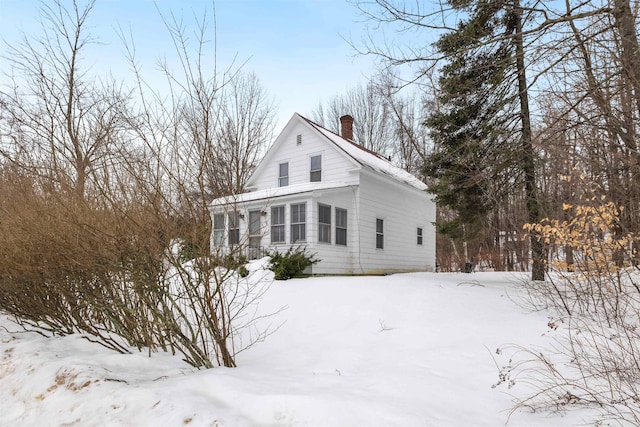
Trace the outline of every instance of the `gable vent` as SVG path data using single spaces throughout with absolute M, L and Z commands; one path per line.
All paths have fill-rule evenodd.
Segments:
M 296 138 L 296 145 L 301 145 L 302 143 L 302 135 L 300 134 L 298 134 Z

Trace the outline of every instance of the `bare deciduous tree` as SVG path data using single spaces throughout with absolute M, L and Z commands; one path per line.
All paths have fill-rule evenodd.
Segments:
M 183 20 L 173 17 L 164 19 L 183 67 L 174 72 L 163 62 L 161 69 L 170 89 L 170 96 L 148 90 L 142 73 L 136 72 L 142 109 L 131 116 L 133 131 L 142 145 L 142 162 L 127 162 L 128 173 L 136 180 L 136 192 L 153 207 L 165 244 L 171 242 L 169 252 L 165 251 L 163 272 L 155 277 L 157 288 L 166 290 L 161 296 L 164 306 L 154 314 L 159 324 L 170 324 L 175 345 L 188 350 L 194 363 L 199 366 L 212 367 L 212 359 L 225 366 L 235 366 L 235 354 L 264 336 L 265 331 L 257 331 L 249 341 L 238 342 L 241 328 L 252 328 L 255 319 L 250 312 L 264 290 L 264 282 L 253 288 L 233 271 L 243 264 L 240 250 L 224 254 L 220 247 L 209 245 L 212 228 L 212 219 L 208 204 L 211 198 L 241 192 L 258 155 L 266 147 L 273 125 L 273 106 L 255 75 L 246 75 L 232 66 L 220 73 L 215 64 L 215 51 L 211 58 L 213 64 L 207 63 L 202 52 L 207 41 L 208 25 L 206 17 L 197 23 L 197 45 L 191 51 Z M 135 67 L 135 57 L 130 55 L 131 64 Z M 185 264 L 185 254 L 190 259 Z M 129 45 L 129 53 L 135 50 Z
M 51 179 L 61 188 L 70 190 L 78 197 L 84 197 L 91 180 L 91 176 L 119 145 L 119 134 L 123 131 L 121 114 L 128 100 L 128 96 L 115 81 L 108 79 L 101 80 L 89 73 L 89 68 L 83 65 L 83 54 L 95 40 L 87 32 L 89 16 L 96 2 L 91 0 L 83 8 L 74 0 L 68 10 L 60 0 L 49 3 L 42 3 L 42 18 L 41 37 L 33 39 L 25 35 L 20 44 L 8 46 L 4 59 L 11 66 L 12 87 L 2 89 L 0 96 L 4 105 L 4 114 L 3 144 L 0 152 L 13 163 L 32 170 Z
M 350 115 L 354 118 L 353 129 L 354 141 L 366 148 L 387 157 L 391 155 L 393 150 L 393 125 L 388 105 L 374 82 L 369 82 L 364 86 L 360 85 L 348 90 L 345 94 L 337 95 L 329 101 L 326 108 L 320 103 L 311 116 L 319 124 L 336 133 L 340 133 L 340 117 L 346 114 Z
M 96 86 L 79 65 L 79 57 L 91 40 L 85 28 L 94 3 L 81 10 L 75 2 L 68 11 L 59 0 L 54 7 L 42 6 L 46 25 L 42 51 L 25 36 L 25 51 L 13 47 L 7 54 L 15 69 L 24 72 L 27 80 L 15 80 L 12 90 L 2 91 L 2 129 L 3 169 L 0 184 L 0 230 L 5 237 L 0 246 L 0 307 L 25 326 L 47 334 L 85 333 L 87 338 L 121 352 L 137 350 L 178 352 L 195 367 L 235 366 L 235 354 L 265 336 L 266 332 L 255 328 L 257 302 L 270 283 L 263 280 L 248 281 L 242 277 L 243 258 L 209 248 L 211 225 L 208 203 L 212 195 L 210 169 L 223 147 L 230 150 L 228 161 L 215 163 L 218 175 L 234 177 L 233 185 L 241 185 L 247 171 L 229 172 L 235 166 L 251 169 L 253 157 L 265 141 L 264 131 L 270 129 L 271 108 L 255 78 L 239 79 L 239 71 L 232 67 L 220 74 L 215 67 L 215 55 L 205 55 L 206 18 L 198 24 L 198 38 L 194 52 L 186 34 L 188 29 L 179 18 L 163 19 L 183 68 L 174 73 L 166 62 L 158 64 L 167 82 L 168 94 L 150 89 L 136 64 L 134 45 L 127 45 L 137 87 L 125 96 L 117 84 Z M 136 96 L 135 103 L 128 103 L 129 96 Z M 212 68 L 205 58 L 214 58 Z
M 243 192 L 245 184 L 256 165 L 260 155 L 264 153 L 273 136 L 275 106 L 273 102 L 269 97 L 255 74 L 238 73 L 224 88 L 219 107 L 222 115 L 216 134 L 217 149 L 211 154 L 207 174 L 209 178 L 209 186 L 214 194 L 221 195 L 239 194 Z

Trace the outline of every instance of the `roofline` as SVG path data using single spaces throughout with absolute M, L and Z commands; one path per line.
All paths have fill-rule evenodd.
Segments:
M 410 173 L 396 166 L 387 158 L 350 140 L 343 137 L 337 133 L 332 131 L 305 117 L 296 112 L 287 123 L 278 135 L 267 151 L 265 155 L 254 170 L 246 183 L 246 187 L 251 187 L 254 182 L 253 179 L 269 162 L 273 153 L 272 149 L 281 139 L 283 135 L 293 124 L 298 119 L 309 128 L 332 146 L 337 148 L 351 163 L 359 169 L 370 169 L 385 174 L 384 170 L 387 166 L 380 166 L 386 164 L 391 169 L 396 169 L 407 174 L 422 186 L 426 187 L 426 184 Z M 425 190 L 417 186 L 396 175 L 394 177 L 397 181 L 405 183 L 420 190 Z M 372 166 L 376 162 L 380 162 L 380 165 Z M 358 155 L 357 151 L 361 151 L 363 156 Z M 351 150 L 352 147 L 357 150 Z
M 337 136 L 352 145 L 368 153 L 388 162 L 389 162 L 388 158 L 355 142 L 345 138 L 341 135 L 331 130 L 326 128 L 311 120 L 303 116 L 296 113 L 304 120 L 313 126 L 318 127 Z
M 428 188 L 422 189 L 402 180 L 396 178 L 387 174 L 381 173 L 369 168 L 363 168 L 362 172 L 372 177 L 383 180 L 395 186 L 407 189 L 409 189 L 417 194 L 432 194 Z
M 294 186 L 278 187 L 275 189 L 258 190 L 259 193 L 265 192 L 256 198 L 250 198 L 246 200 L 241 196 L 248 196 L 254 194 L 254 192 L 243 193 L 236 195 L 224 196 L 213 200 L 209 205 L 213 208 L 232 205 L 242 205 L 265 200 L 274 200 L 293 197 L 308 193 L 313 193 L 329 191 L 343 190 L 349 188 L 357 187 L 359 184 L 350 184 L 338 183 L 340 184 L 323 185 L 315 186 L 311 188 L 302 186 L 298 188 Z M 278 193 L 278 190 L 282 190 L 283 194 L 269 194 L 269 190 Z
M 290 119 L 289 119 L 285 125 L 280 131 L 271 144 L 268 148 L 265 154 L 262 158 L 258 163 L 256 167 L 252 172 L 247 181 L 244 185 L 247 185 L 252 182 L 253 178 L 257 172 L 264 168 L 264 165 L 268 164 L 271 155 L 272 149 L 284 132 L 291 124 L 296 117 L 297 116 L 302 117 L 298 113 L 294 113 Z

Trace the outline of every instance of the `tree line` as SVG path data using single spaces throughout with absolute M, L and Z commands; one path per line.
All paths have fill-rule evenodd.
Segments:
M 354 2 L 374 30 L 358 47 L 361 53 L 378 56 L 383 69 L 430 99 L 422 115 L 432 145 L 421 170 L 438 202 L 438 259 L 445 269 L 459 269 L 462 262 L 470 259 L 496 269 L 525 269 L 532 263 L 531 280 L 524 280 L 514 299 L 532 311 L 545 310 L 548 316 L 545 335 L 551 337 L 550 348 L 512 344 L 499 347 L 494 356 L 498 370 L 497 386 L 512 388 L 525 383 L 525 396 L 516 398 L 514 409 L 555 412 L 588 406 L 594 425 L 637 425 L 640 421 L 639 389 L 640 369 L 640 283 L 638 255 L 640 236 L 639 152 L 640 110 L 640 3 L 636 0 L 599 0 L 552 2 L 513 0 L 449 0 L 440 3 L 378 0 Z M 377 42 L 376 34 L 385 30 L 407 43 Z
M 565 256 L 571 264 L 572 248 L 540 243 L 533 230 L 524 233 L 523 225 L 566 215 L 562 204 L 576 202 L 597 185 L 600 194 L 623 208 L 619 229 L 620 234 L 640 228 L 638 177 L 638 125 L 640 117 L 640 52 L 638 46 L 638 2 L 629 0 L 549 3 L 496 0 L 492 1 L 453 0 L 442 3 L 378 0 L 371 2 L 353 2 L 371 31 L 362 39 L 350 42 L 360 54 L 376 56 L 380 70 L 367 86 L 354 89 L 320 105 L 314 113 L 315 120 L 336 128 L 335 110 L 350 109 L 361 125 L 354 132 L 367 147 L 389 156 L 427 182 L 438 203 L 438 262 L 444 270 L 459 270 L 467 262 L 498 270 L 528 270 L 531 265 L 533 278 L 542 281 L 549 257 Z

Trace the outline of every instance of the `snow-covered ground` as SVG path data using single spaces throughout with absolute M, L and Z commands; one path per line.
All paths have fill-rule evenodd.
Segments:
M 77 336 L 46 339 L 36 333 L 23 333 L 4 316 L 0 315 L 0 426 L 181 426 L 501 426 L 507 421 L 513 397 L 525 395 L 520 386 L 491 388 L 498 378 L 497 364 L 509 355 L 495 356 L 495 349 L 503 344 L 542 345 L 548 340 L 546 312 L 527 312 L 512 301 L 523 277 L 505 273 L 447 274 L 415 273 L 376 277 L 323 277 L 274 282 L 261 303 L 264 314 L 286 305 L 287 309 L 268 321 L 284 323 L 276 333 L 237 356 L 238 368 L 196 371 L 174 355 L 137 353 L 124 356 Z M 550 414 L 516 411 L 509 419 L 509 426 L 570 426 L 584 424 L 584 413 Z

